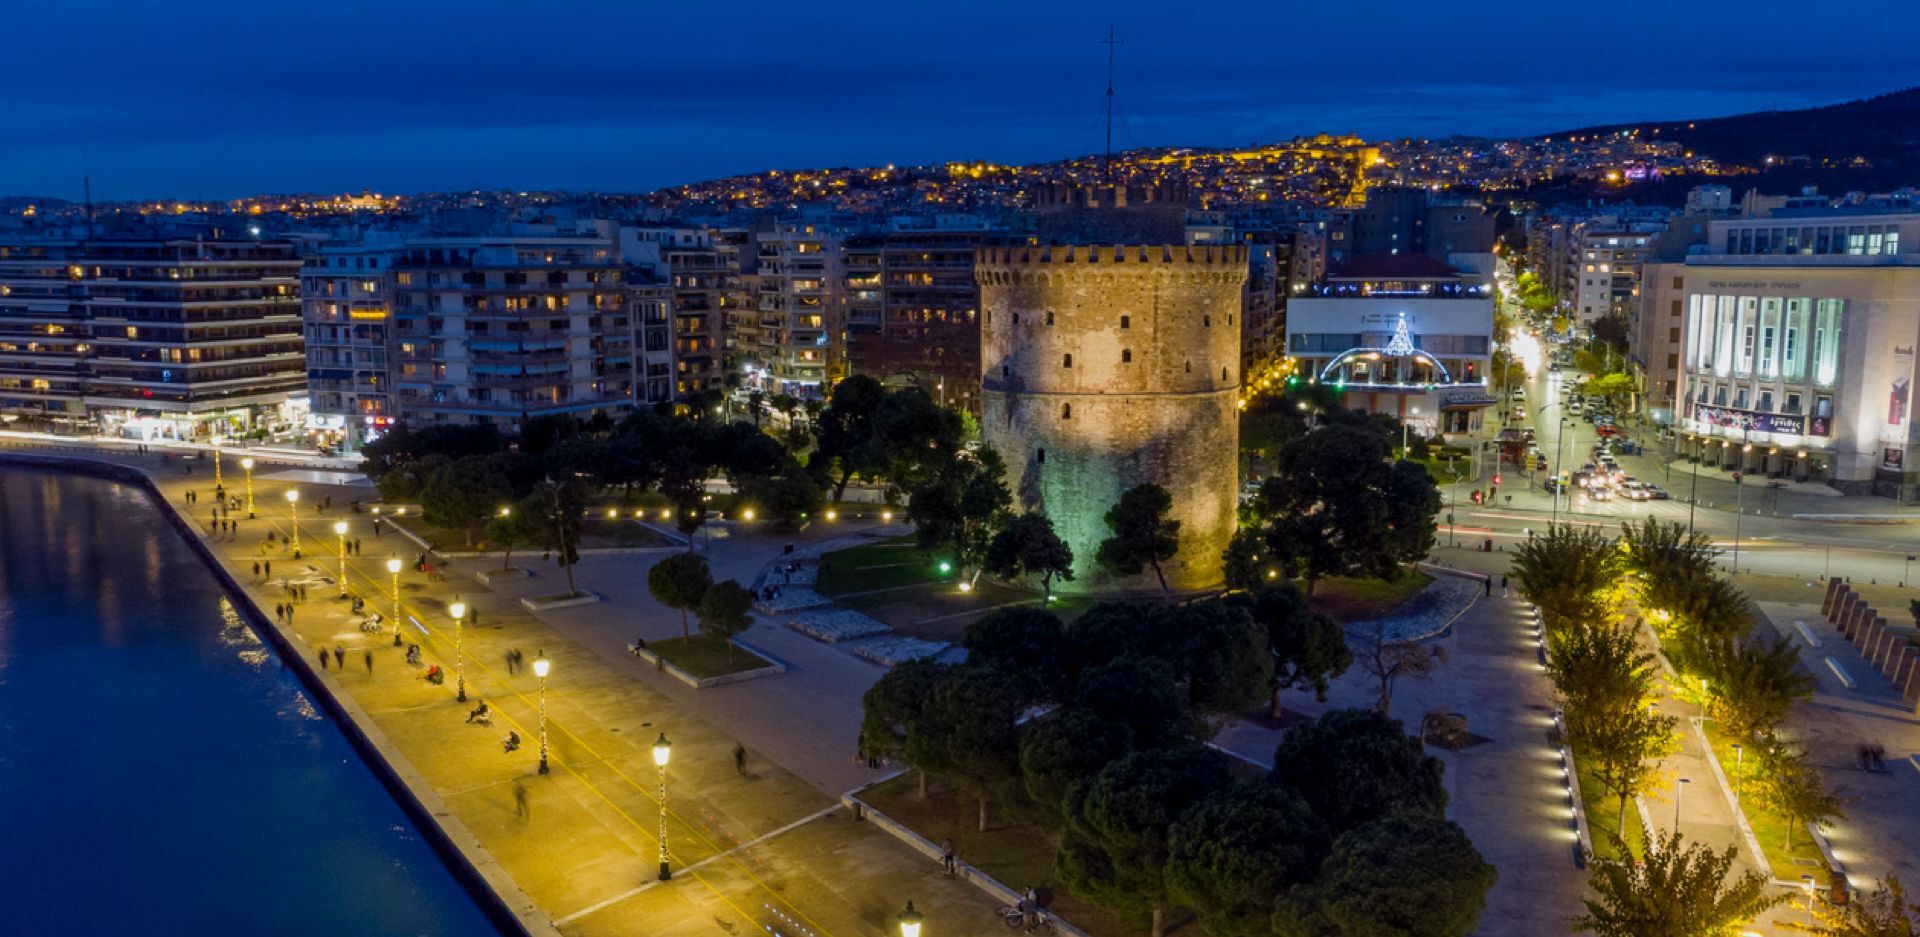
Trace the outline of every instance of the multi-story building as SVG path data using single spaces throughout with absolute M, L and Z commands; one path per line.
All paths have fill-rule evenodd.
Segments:
M 952 228 L 938 227 L 903 229 L 846 238 L 843 253 L 847 372 L 871 375 L 889 384 L 918 385 L 944 404 L 978 411 L 977 385 L 980 366 L 979 290 L 974 278 L 975 249 L 1010 243 L 1007 233 L 970 225 Z
M 730 277 L 737 277 L 737 251 L 722 252 L 716 245 L 713 231 L 692 227 L 622 228 L 621 249 L 627 262 L 647 275 L 635 279 L 638 284 L 655 283 L 665 287 L 671 327 L 671 393 L 675 399 L 725 387 L 724 307 Z M 649 369 L 659 366 L 657 361 L 648 361 Z
M 415 426 L 442 423 L 490 423 L 509 428 L 534 415 L 617 410 L 630 405 L 635 398 L 635 336 L 629 291 L 617 239 L 604 227 L 579 234 L 499 235 L 417 238 L 404 244 L 393 264 L 394 402 L 398 417 Z
M 769 393 L 819 400 L 845 371 L 842 291 L 845 280 L 840 234 L 828 225 L 812 222 L 781 223 L 757 235 L 757 284 L 758 307 L 752 345 L 741 349 L 750 358 L 747 384 Z
M 391 382 L 392 331 L 391 274 L 396 245 L 377 242 L 325 247 L 307 256 L 301 272 L 301 296 L 310 412 L 307 417 L 308 437 L 319 445 L 355 450 L 385 431 L 394 418 Z
M 1351 241 L 1340 249 L 1339 264 L 1368 255 L 1424 254 L 1463 268 L 1478 269 L 1481 265 L 1466 255 L 1489 255 L 1482 273 L 1489 273 L 1496 221 L 1480 202 L 1435 196 L 1427 187 L 1382 186 L 1367 190 L 1365 205 L 1350 214 Z
M 1483 422 L 1483 411 L 1497 401 L 1488 383 L 1494 314 L 1491 287 L 1474 275 L 1466 274 L 1430 256 L 1416 255 L 1365 255 L 1332 272 L 1304 296 L 1289 300 L 1285 324 L 1288 352 L 1299 361 L 1299 374 L 1311 381 L 1337 386 L 1350 408 L 1390 414 L 1425 434 L 1474 434 L 1495 428 Z
M 92 431 L 145 438 L 194 438 L 241 435 L 273 429 L 299 417 L 305 386 L 299 311 L 299 260 L 290 242 L 270 241 L 81 239 L 56 241 L 26 240 L 0 244 L 0 413 L 57 431 Z
M 677 400 L 674 355 L 673 290 L 668 284 L 656 281 L 642 269 L 634 272 L 631 285 L 636 377 L 635 400 L 641 405 L 656 406 Z
M 1838 491 L 1920 499 L 1920 468 L 1911 411 L 1916 347 L 1920 347 L 1920 209 L 1911 203 L 1834 205 L 1818 200 L 1793 200 L 1763 216 L 1711 221 L 1707 244 L 1680 264 L 1661 265 L 1663 300 L 1683 311 L 1676 426 L 1678 451 L 1730 469 L 1776 477 L 1824 480 Z
M 1562 294 L 1570 303 L 1575 321 L 1583 327 L 1611 313 L 1627 317 L 1637 303 L 1641 279 L 1641 264 L 1649 249 L 1666 226 L 1666 221 L 1630 221 L 1607 214 L 1573 224 L 1570 234 L 1569 282 Z

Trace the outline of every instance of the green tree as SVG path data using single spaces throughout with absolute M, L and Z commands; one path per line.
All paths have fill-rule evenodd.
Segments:
M 474 544 L 477 533 L 502 505 L 512 501 L 513 495 L 509 481 L 494 457 L 473 455 L 459 458 L 434 475 L 420 495 L 423 516 L 430 524 L 462 531 L 469 547 Z
M 1416 814 L 1387 816 L 1339 836 L 1314 882 L 1295 887 L 1275 902 L 1271 932 L 1282 937 L 1465 937 L 1475 931 L 1489 891 L 1498 876 L 1494 867 L 1485 862 L 1462 828 L 1443 817 Z
M 863 719 L 859 737 L 860 754 L 870 757 L 884 757 L 910 765 L 918 771 L 918 794 L 923 800 L 927 794 L 927 772 L 939 758 L 938 748 L 926 739 L 923 727 L 925 716 L 937 689 L 955 668 L 924 659 L 904 661 L 887 670 L 863 696 Z
M 580 542 L 584 505 L 584 496 L 579 482 L 574 479 L 550 479 L 540 484 L 538 493 L 523 502 L 531 512 L 537 505 L 541 511 L 541 537 L 566 575 L 569 596 L 579 595 L 573 576 L 573 567 L 579 560 L 578 546 Z
M 1582 383 L 1580 391 L 1583 395 L 1602 399 L 1614 411 L 1621 412 L 1626 410 L 1636 389 L 1633 378 L 1629 375 L 1617 372 L 1603 374 Z
M 813 430 L 818 446 L 814 457 L 836 474 L 833 486 L 833 501 L 837 503 L 843 498 L 846 487 L 856 475 L 877 473 L 884 465 L 884 455 L 875 435 L 874 414 L 887 393 L 878 380 L 866 375 L 852 375 L 835 385 L 827 407 L 823 411 Z M 775 407 L 790 414 L 800 405 L 796 399 L 782 395 L 774 398 Z
M 1649 786 L 1659 761 L 1674 752 L 1676 719 L 1646 711 L 1647 702 L 1655 697 L 1654 656 L 1641 651 L 1632 630 L 1596 625 L 1570 627 L 1552 634 L 1548 673 L 1562 700 L 1568 740 L 1602 783 L 1618 800 L 1620 829 L 1625 829 L 1627 801 Z
M 1625 356 L 1629 347 L 1629 340 L 1632 327 L 1625 313 L 1614 310 L 1610 310 L 1590 323 L 1590 331 L 1595 341 L 1610 349 L 1614 356 Z
M 1618 800 L 1620 830 L 1626 828 L 1626 805 L 1630 799 L 1645 792 L 1657 778 L 1660 761 L 1677 750 L 1677 718 L 1660 714 L 1642 705 L 1616 714 L 1607 719 L 1580 717 L 1580 738 L 1575 743 L 1587 769 L 1602 786 Z M 1569 733 L 1573 733 L 1573 723 L 1569 722 Z
M 1069 652 L 1065 628 L 1059 618 L 1046 610 L 1026 607 L 1007 607 L 991 611 L 967 626 L 959 643 L 968 651 L 967 663 L 989 665 L 1024 675 L 1050 696 L 1063 691 Z
M 1448 797 L 1442 782 L 1442 763 L 1424 753 L 1421 741 L 1407 734 L 1401 723 L 1372 710 L 1334 709 L 1314 721 L 1290 728 L 1275 750 L 1274 775 L 1300 792 L 1335 836 L 1395 812 L 1443 817 Z
M 753 620 L 750 614 L 753 602 L 753 593 L 732 580 L 714 583 L 700 599 L 696 610 L 703 633 L 726 641 L 729 664 L 733 661 L 733 638 L 751 626 Z
M 1619 542 L 1622 552 L 1622 567 L 1635 585 L 1636 599 L 1643 608 L 1672 611 L 1693 590 L 1696 582 L 1714 575 L 1714 549 L 1710 536 L 1700 532 L 1689 533 L 1685 525 L 1648 518 L 1640 524 L 1623 523 Z
M 560 443 L 580 433 L 582 427 L 573 416 L 566 414 L 542 414 L 521 421 L 519 435 L 519 450 L 529 455 L 541 456 Z
M 1354 656 L 1341 625 L 1329 616 L 1313 611 L 1298 590 L 1290 583 L 1281 582 L 1267 587 L 1249 597 L 1239 596 L 1228 599 L 1246 604 L 1255 621 L 1266 629 L 1268 650 L 1273 661 L 1272 709 L 1275 719 L 1281 716 L 1280 694 L 1289 689 L 1312 689 L 1318 701 L 1325 702 L 1330 680 L 1344 673 L 1353 664 Z
M 738 490 L 745 504 L 750 505 L 762 517 L 776 524 L 792 527 L 822 510 L 826 503 L 825 493 L 810 475 L 790 464 L 775 476 L 751 476 L 742 480 Z
M 691 639 L 687 611 L 696 607 L 712 586 L 713 582 L 706 559 L 692 552 L 677 552 L 657 562 L 648 572 L 649 594 L 664 607 L 678 610 L 683 624 L 683 639 Z
M 1828 791 L 1817 768 L 1807 762 L 1805 752 L 1774 740 L 1761 751 L 1762 770 L 1757 773 L 1759 782 L 1753 792 L 1762 806 L 1779 814 L 1786 820 L 1785 848 L 1790 850 L 1795 846 L 1797 828 L 1810 824 L 1825 826 L 1832 820 L 1844 818 L 1839 799 Z
M 1691 571 L 1671 585 L 1674 594 L 1668 609 L 1672 615 L 1670 629 L 1679 639 L 1676 656 L 1685 667 L 1696 668 L 1706 665 L 1703 659 L 1721 652 L 1737 639 L 1752 630 L 1753 619 L 1747 597 L 1727 579 L 1710 572 Z
M 985 556 L 992 532 L 1005 522 L 1012 498 L 1006 485 L 1004 464 L 997 452 L 989 447 L 975 455 L 958 457 L 910 495 L 907 514 L 916 526 L 916 538 L 921 549 L 930 553 L 948 549 L 961 569 L 977 569 Z
M 1255 514 L 1266 522 L 1268 550 L 1304 572 L 1309 596 L 1318 580 L 1327 576 L 1360 575 L 1395 578 L 1404 563 L 1419 559 L 1432 542 L 1432 515 L 1439 510 L 1439 498 L 1430 478 L 1388 464 L 1389 444 L 1383 434 L 1365 426 L 1331 424 L 1299 438 L 1281 450 L 1275 475 L 1264 483 L 1255 501 Z
M 1767 875 L 1750 871 L 1735 879 L 1728 878 L 1736 855 L 1736 846 L 1717 852 L 1706 846 L 1686 843 L 1677 832 L 1660 837 L 1657 850 L 1649 848 L 1642 863 L 1597 863 L 1589 880 L 1596 897 L 1584 900 L 1587 912 L 1570 922 L 1579 930 L 1602 937 L 1733 937 L 1766 911 L 1788 900 L 1789 894 L 1771 894 Z
M 1269 937 L 1273 897 L 1313 878 L 1327 849 L 1327 835 L 1305 801 L 1295 791 L 1265 776 L 1220 790 L 1200 801 L 1176 823 L 1169 838 L 1166 883 L 1172 901 L 1201 911 L 1201 927 L 1216 937 Z
M 1920 903 L 1909 903 L 1899 878 L 1891 876 L 1882 884 L 1877 886 L 1873 891 L 1843 905 L 1821 904 L 1813 908 L 1821 923 L 1808 931 L 1818 937 L 1920 937 Z
M 1106 513 L 1104 519 L 1111 535 L 1099 544 L 1095 559 L 1101 567 L 1119 577 L 1136 576 L 1149 566 L 1155 574 L 1164 593 L 1169 591 L 1161 564 L 1172 559 L 1178 550 L 1180 522 L 1166 517 L 1172 508 L 1172 498 L 1167 490 L 1155 484 L 1141 484 L 1124 492 L 1117 504 Z
M 1043 514 L 1030 511 L 1011 518 L 989 543 L 983 567 L 988 574 L 1005 580 L 1024 580 L 1036 575 L 1041 576 L 1045 603 L 1051 601 L 1051 586 L 1055 577 L 1070 581 L 1074 578 L 1072 567 L 1073 557 L 1071 548 L 1057 536 L 1051 521 Z
M 964 426 L 955 411 L 940 407 L 924 388 L 909 385 L 888 393 L 874 409 L 872 417 L 873 438 L 879 449 L 883 474 L 889 484 L 889 498 L 897 498 L 920 487 L 956 458 L 964 439 Z
M 984 832 L 988 827 L 988 800 L 1000 785 L 1019 777 L 1019 731 L 1016 723 L 1033 691 L 1029 680 L 1000 668 L 969 663 L 955 669 L 934 688 L 933 698 L 924 712 L 921 725 L 930 743 L 941 747 L 940 766 L 976 799 L 977 807 L 977 829 Z
M 1075 706 L 1069 706 L 1026 723 L 1021 732 L 1019 763 L 1023 788 L 1029 800 L 1041 809 L 1048 822 L 1057 825 L 1063 821 L 1060 811 L 1067 791 L 1075 783 L 1091 776 L 1133 750 L 1131 730 L 1124 724 L 1103 718 L 1091 710 Z
M 1195 713 L 1234 719 L 1269 701 L 1272 692 L 1274 667 L 1266 628 L 1255 621 L 1243 606 L 1212 601 L 1165 609 L 1158 613 L 1156 625 L 1182 637 L 1180 668 L 1186 681 L 1189 703 Z
M 1140 751 L 1126 756 L 1069 789 L 1064 808 L 1070 834 L 1058 857 L 1059 873 L 1070 889 L 1089 900 L 1123 913 L 1150 912 L 1153 937 L 1163 937 L 1163 912 L 1172 900 L 1167 884 L 1170 838 L 1177 821 L 1192 806 L 1230 783 L 1223 755 L 1209 749 L 1191 748 L 1173 751 Z
M 543 532 L 545 509 L 544 498 L 539 495 L 532 495 L 514 504 L 505 506 L 488 520 L 485 535 L 488 541 L 503 550 L 502 571 L 511 569 L 511 557 L 515 548 L 540 541 Z
M 1144 749 L 1174 747 L 1190 744 L 1199 734 L 1199 727 L 1192 715 L 1186 693 L 1177 683 L 1170 666 L 1163 660 L 1134 656 L 1125 656 L 1108 661 L 1085 672 L 1077 682 L 1072 704 L 1089 712 L 1106 722 L 1127 728 L 1135 748 Z
M 1266 556 L 1265 536 L 1260 529 L 1244 526 L 1236 530 L 1222 556 L 1223 579 L 1228 589 L 1245 591 L 1259 588 L 1263 584 L 1275 561 Z
M 1796 650 L 1789 639 L 1767 640 L 1756 636 L 1732 646 L 1714 649 L 1705 655 L 1699 672 L 1708 682 L 1708 714 L 1722 724 L 1731 735 L 1744 740 L 1769 736 L 1797 702 L 1811 696 L 1817 681 L 1800 666 Z
M 1517 547 L 1509 568 L 1523 595 L 1537 606 L 1548 631 L 1576 624 L 1595 624 L 1605 619 L 1609 606 L 1603 595 L 1620 577 L 1620 555 L 1613 541 L 1598 529 L 1557 523 L 1541 535 L 1531 536 Z

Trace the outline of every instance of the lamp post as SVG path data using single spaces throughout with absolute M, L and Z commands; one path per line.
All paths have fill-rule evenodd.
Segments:
M 904 910 L 898 917 L 900 937 L 920 937 L 923 921 L 923 917 L 916 909 L 913 902 L 909 900 Z
M 398 557 L 392 557 L 386 563 L 387 568 L 391 575 L 391 598 L 394 639 L 394 647 L 400 647 L 403 643 L 401 629 L 402 617 L 399 594 L 399 577 L 403 562 Z
M 1800 878 L 1804 884 L 1804 888 L 1806 895 L 1806 905 L 1808 913 L 1808 924 L 1810 928 L 1816 923 L 1814 906 L 1815 900 L 1815 884 L 1814 877 L 1810 874 L 1802 874 Z
M 297 517 L 297 506 L 299 498 L 299 493 L 297 489 L 289 489 L 285 495 L 289 505 L 291 530 L 290 543 L 293 558 L 301 558 L 299 540 L 299 529 Z
M 1680 831 L 1681 815 L 1681 807 L 1685 788 L 1690 783 L 1690 779 L 1682 777 L 1678 779 L 1675 789 L 1675 799 L 1674 830 L 1676 834 Z
M 1736 756 L 1735 785 L 1734 797 L 1737 807 L 1741 801 L 1743 774 L 1742 768 L 1744 751 L 1742 744 L 1736 743 L 1732 746 Z
M 448 606 L 453 621 L 456 646 L 455 656 L 457 700 L 461 702 L 467 701 L 464 685 L 463 650 L 463 632 L 462 621 L 466 612 L 466 606 L 464 602 L 457 599 Z
M 217 434 L 210 437 L 215 471 L 216 488 L 223 487 L 221 451 L 220 447 L 221 439 Z
M 1741 529 L 1741 524 L 1743 517 L 1743 507 L 1742 503 L 1744 474 L 1735 474 L 1734 481 L 1736 488 L 1736 520 L 1732 558 L 1732 572 L 1738 574 L 1738 558 L 1740 549 Z
M 548 759 L 548 745 L 546 723 L 545 687 L 551 664 L 550 660 L 544 656 L 544 651 L 537 651 L 533 666 L 533 671 L 539 682 L 539 753 L 538 774 L 549 774 Z
M 348 595 L 346 554 L 346 533 L 349 525 L 344 521 L 336 521 L 333 527 L 338 539 L 339 573 L 339 588 L 340 596 L 345 599 Z
M 251 519 L 255 517 L 253 495 L 253 489 L 251 475 L 255 462 L 251 457 L 244 457 L 240 462 L 244 472 L 245 480 L 246 509 L 247 517 Z
M 670 756 L 671 744 L 662 731 L 652 748 L 653 758 L 659 772 L 659 802 L 660 806 L 659 823 L 659 858 L 658 881 L 667 881 L 671 879 L 671 872 L 667 839 L 667 798 L 666 771 Z

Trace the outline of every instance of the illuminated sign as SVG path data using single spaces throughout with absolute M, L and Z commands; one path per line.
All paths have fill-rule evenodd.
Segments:
M 1767 413 L 1697 405 L 1693 406 L 1693 418 L 1713 426 L 1739 430 L 1795 435 L 1829 436 L 1831 431 L 1830 420 L 1824 417 L 1809 418 L 1801 415 Z

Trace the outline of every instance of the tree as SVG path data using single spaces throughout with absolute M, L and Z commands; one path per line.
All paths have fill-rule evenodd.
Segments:
M 778 524 L 789 526 L 797 525 L 801 520 L 818 512 L 825 506 L 825 494 L 812 477 L 795 465 L 789 465 L 778 474 L 770 476 L 750 476 L 742 480 L 738 490 L 745 503 L 751 505 L 764 518 Z
M 1024 607 L 1005 607 L 988 613 L 967 626 L 960 642 L 968 651 L 967 663 L 994 666 L 1027 676 L 1032 683 L 1050 695 L 1062 693 L 1069 652 L 1065 629 L 1059 618 L 1046 610 Z
M 542 504 L 542 535 L 549 538 L 547 545 L 554 553 L 555 562 L 565 571 L 569 596 L 579 595 L 571 569 L 579 560 L 578 546 L 581 534 L 584 500 L 579 483 L 572 479 L 557 480 L 549 479 L 540 485 L 540 494 L 525 501 L 529 508 L 536 504 Z
M 1092 776 L 1109 764 L 1133 751 L 1132 732 L 1127 725 L 1104 718 L 1088 708 L 1069 706 L 1029 722 L 1022 728 L 1019 752 L 1019 765 L 1024 790 L 1028 798 L 1043 811 L 1051 822 L 1061 822 L 1062 803 L 1071 784 Z
M 1290 583 L 1281 582 L 1267 587 L 1249 597 L 1241 596 L 1228 599 L 1246 605 L 1255 621 L 1265 628 L 1269 653 L 1273 661 L 1272 707 L 1275 719 L 1281 715 L 1280 694 L 1289 689 L 1312 689 L 1318 701 L 1325 702 L 1330 680 L 1345 672 L 1353 664 L 1354 656 L 1341 625 L 1329 616 L 1312 611 L 1299 591 Z
M 1809 930 L 1818 937 L 1920 937 L 1920 903 L 1910 903 L 1898 878 L 1891 875 L 1885 882 L 1866 895 L 1842 905 L 1823 904 L 1815 906 L 1814 911 L 1820 920 L 1820 925 Z
M 519 451 L 534 456 L 542 456 L 555 446 L 579 433 L 581 428 L 577 420 L 569 414 L 544 414 L 534 416 L 521 421 L 519 432 Z
M 1315 880 L 1286 893 L 1275 903 L 1271 932 L 1285 937 L 1369 937 L 1391 935 L 1410 937 L 1463 937 L 1474 932 L 1497 873 L 1480 854 L 1462 828 L 1443 817 L 1416 814 L 1387 816 L 1339 836 Z
M 515 547 L 539 541 L 545 524 L 545 499 L 538 495 L 532 495 L 504 508 L 488 521 L 485 534 L 486 540 L 503 549 L 502 571 L 511 569 L 511 557 Z
M 1223 580 L 1229 590 L 1251 590 L 1259 588 L 1273 568 L 1262 561 L 1266 550 L 1264 533 L 1260 529 L 1252 527 L 1242 527 L 1234 533 L 1222 555 Z M 1268 563 L 1274 562 L 1269 558 Z
M 1619 829 L 1625 829 L 1627 801 L 1648 787 L 1657 769 L 1657 763 L 1677 749 L 1674 731 L 1678 720 L 1647 711 L 1647 702 L 1655 696 L 1653 656 L 1640 650 L 1632 630 L 1601 625 L 1579 625 L 1552 633 L 1548 673 L 1562 699 L 1568 740 L 1603 785 L 1619 799 Z
M 922 485 L 953 460 L 959 451 L 964 437 L 962 422 L 954 411 L 939 406 L 923 387 L 909 385 L 888 393 L 875 408 L 872 415 L 873 440 L 877 444 L 882 473 L 889 483 L 890 497 L 898 497 Z
M 1587 769 L 1602 787 L 1618 799 L 1620 829 L 1625 829 L 1627 804 L 1630 799 L 1645 792 L 1657 777 L 1659 763 L 1677 749 L 1677 718 L 1660 714 L 1640 705 L 1604 718 L 1582 717 L 1575 719 L 1570 710 L 1569 733 L 1574 732 L 1574 721 L 1579 723 L 1579 737 L 1576 743 Z
M 1274 667 L 1266 628 L 1255 621 L 1243 606 L 1216 602 L 1197 603 L 1160 611 L 1155 626 L 1182 637 L 1181 671 L 1187 685 L 1188 702 L 1198 714 L 1236 718 L 1271 699 Z
M 1648 517 L 1641 525 L 1623 524 L 1619 544 L 1621 548 L 1621 566 L 1635 584 L 1636 600 L 1644 609 L 1672 611 L 1685 606 L 1688 597 L 1698 591 L 1698 583 L 1714 576 L 1714 550 L 1710 536 L 1699 532 L 1689 533 L 1683 524 L 1664 523 Z
M 1396 812 L 1443 817 L 1448 797 L 1442 782 L 1442 763 L 1424 753 L 1421 741 L 1407 734 L 1401 723 L 1372 710 L 1334 709 L 1313 722 L 1292 727 L 1275 748 L 1273 775 L 1301 792 L 1322 822 L 1336 835 Z
M 1737 738 L 1748 739 L 1766 736 L 1783 720 L 1795 703 L 1812 695 L 1817 681 L 1800 667 L 1797 652 L 1789 639 L 1769 641 L 1755 636 L 1738 644 L 1707 652 L 1699 672 L 1708 682 L 1708 713 Z
M 870 376 L 855 374 L 834 385 L 830 399 L 814 428 L 818 447 L 815 456 L 824 468 L 838 473 L 833 486 L 833 501 L 837 503 L 843 498 L 845 489 L 855 475 L 876 473 L 884 466 L 884 457 L 875 439 L 874 414 L 887 392 L 880 382 Z M 797 399 L 782 394 L 774 398 L 775 407 L 791 415 L 800 406 Z
M 988 819 L 988 799 L 998 786 L 1019 776 L 1019 736 L 1017 721 L 1032 693 L 1030 681 L 1000 668 L 969 663 L 954 669 L 935 689 L 920 723 L 930 745 L 940 747 L 939 765 L 976 798 L 979 831 L 986 831 Z
M 1166 882 L 1171 898 L 1184 906 L 1201 910 L 1201 926 L 1216 937 L 1269 937 L 1273 897 L 1313 877 L 1326 850 L 1327 835 L 1301 795 L 1267 776 L 1220 790 L 1200 801 L 1179 820 L 1170 835 Z
M 702 458 L 700 431 L 692 422 L 681 421 L 682 430 L 687 436 L 667 452 L 661 463 L 659 490 L 674 506 L 676 529 L 687 536 L 689 549 L 692 545 L 692 536 L 705 521 L 704 502 L 706 482 L 712 465 Z
M 1190 710 L 1187 693 L 1178 685 L 1167 662 L 1140 656 L 1118 657 L 1087 671 L 1078 680 L 1072 703 L 1109 723 L 1126 727 L 1136 748 L 1145 749 L 1177 746 L 1189 743 L 1197 736 L 1199 727 Z
M 1649 848 L 1642 863 L 1597 863 L 1589 882 L 1596 896 L 1585 900 L 1587 912 L 1570 922 L 1579 930 L 1603 937 L 1732 937 L 1764 912 L 1788 900 L 1789 894 L 1771 894 L 1767 875 L 1750 871 L 1729 882 L 1737 847 L 1731 846 L 1719 852 L 1698 844 L 1687 844 L 1677 832 L 1659 838 L 1658 849 Z M 1627 852 L 1623 841 L 1619 851 Z
M 655 564 L 648 572 L 648 586 L 652 597 L 666 607 L 679 611 L 683 626 L 683 639 L 691 639 L 687 612 L 698 605 L 713 583 L 706 558 L 690 552 L 676 552 Z
M 1629 339 L 1632 327 L 1626 315 L 1616 310 L 1610 310 L 1594 320 L 1590 325 L 1590 330 L 1594 340 L 1611 349 L 1614 355 L 1625 356 L 1629 347 Z
M 1173 751 L 1138 751 L 1117 761 L 1069 789 L 1064 808 L 1070 834 L 1058 857 L 1059 873 L 1070 889 L 1094 902 L 1121 912 L 1151 912 L 1153 937 L 1163 937 L 1163 912 L 1171 899 L 1166 878 L 1171 834 L 1177 821 L 1193 805 L 1230 783 L 1223 755 L 1209 749 L 1190 748 Z
M 1004 464 L 997 452 L 989 447 L 972 456 L 958 456 L 910 495 L 907 514 L 916 526 L 916 537 L 921 549 L 930 553 L 949 549 L 961 569 L 977 569 L 984 557 L 993 531 L 1004 523 L 1012 498 L 1005 482 Z
M 1425 466 L 1412 461 L 1400 460 L 1390 466 L 1384 494 L 1387 508 L 1387 526 L 1383 536 L 1386 562 L 1391 563 L 1396 573 L 1400 565 L 1419 561 L 1431 553 L 1436 543 L 1437 525 L 1436 519 L 1443 505 L 1438 486 Z
M 423 516 L 430 524 L 463 531 L 468 547 L 474 544 L 476 534 L 486 521 L 513 498 L 511 486 L 495 457 L 474 455 L 459 458 L 434 475 L 420 495 Z
M 1180 522 L 1166 516 L 1172 508 L 1172 498 L 1166 489 L 1154 484 L 1141 484 L 1122 493 L 1118 503 L 1105 514 L 1105 522 L 1112 535 L 1100 543 L 1095 558 L 1099 565 L 1117 576 L 1126 577 L 1138 575 L 1149 566 L 1154 572 L 1164 594 L 1169 591 L 1161 564 L 1173 558 L 1178 550 Z
M 1679 655 L 1685 665 L 1698 667 L 1702 657 L 1716 654 L 1753 628 L 1753 619 L 1746 596 L 1728 580 L 1712 572 L 1694 570 L 1673 581 L 1670 587 L 1674 594 L 1668 609 L 1672 614 L 1671 629 L 1680 639 Z
M 937 756 L 924 738 L 922 724 L 936 689 L 955 668 L 925 659 L 903 661 L 888 670 L 863 696 L 863 718 L 859 739 L 859 751 L 864 756 L 889 758 L 914 766 L 919 772 L 919 796 L 924 799 L 927 793 L 927 771 Z
M 719 637 L 726 642 L 729 664 L 733 661 L 733 638 L 751 626 L 753 620 L 750 614 L 753 602 L 753 593 L 732 580 L 714 583 L 700 599 L 697 611 L 703 634 Z
M 1074 578 L 1072 567 L 1073 557 L 1071 548 L 1057 536 L 1051 522 L 1044 514 L 1030 511 L 1012 518 L 990 542 L 984 560 L 984 569 L 989 575 L 1008 580 L 1023 580 L 1037 574 L 1041 576 L 1046 603 L 1051 601 L 1051 584 L 1056 576 L 1069 581 Z
M 1384 434 L 1366 425 L 1330 424 L 1291 442 L 1281 450 L 1275 475 L 1262 484 L 1253 512 L 1267 523 L 1267 549 L 1304 573 L 1310 596 L 1318 580 L 1327 576 L 1360 575 L 1394 578 L 1403 564 L 1420 558 L 1430 546 L 1432 517 L 1441 503 L 1430 478 L 1388 464 L 1389 444 Z
M 1422 678 L 1430 675 L 1448 660 L 1445 647 L 1389 637 L 1386 621 L 1376 621 L 1366 627 L 1357 659 L 1363 671 L 1378 682 L 1377 709 L 1384 716 L 1390 716 L 1395 683 L 1402 676 Z
M 1576 624 L 1598 623 L 1605 618 L 1609 606 L 1603 596 L 1619 578 L 1619 552 L 1612 541 L 1596 528 L 1557 524 L 1549 527 L 1545 534 L 1531 536 L 1517 547 L 1510 569 L 1524 596 L 1537 606 L 1548 631 Z
M 1613 372 L 1597 376 L 1584 382 L 1581 386 L 1581 392 L 1584 396 L 1601 398 L 1616 411 L 1625 411 L 1636 389 L 1633 377 L 1623 373 Z
M 1827 790 L 1817 768 L 1806 761 L 1805 752 L 1774 740 L 1761 751 L 1762 770 L 1758 772 L 1756 795 L 1761 805 L 1781 815 L 1786 821 L 1786 850 L 1794 848 L 1796 829 L 1809 824 L 1826 826 L 1829 821 L 1844 818 L 1839 799 Z

